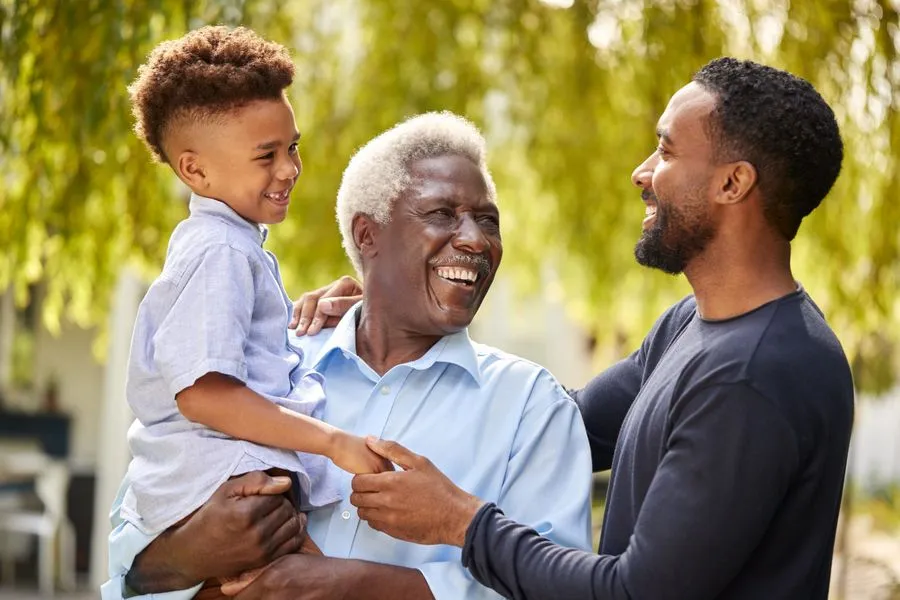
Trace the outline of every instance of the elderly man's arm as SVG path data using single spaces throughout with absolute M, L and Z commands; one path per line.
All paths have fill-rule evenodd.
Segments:
M 297 551 L 305 538 L 305 516 L 297 513 L 289 500 L 282 495 L 291 486 L 288 478 L 273 478 L 261 472 L 254 472 L 225 482 L 201 508 L 181 526 L 172 528 L 157 537 L 148 545 L 140 540 L 115 539 L 116 531 L 111 538 L 111 559 L 113 564 L 121 563 L 128 571 L 114 576 L 103 588 L 103 598 L 120 598 L 126 589 L 137 595 L 164 593 L 191 589 L 208 579 L 236 575 L 244 571 L 267 564 L 277 558 Z M 133 551 L 133 558 L 117 555 Z M 138 530 L 131 528 L 132 536 Z
M 242 592 L 236 596 L 235 600 L 311 600 L 339 598 L 349 598 L 363 600 L 430 600 L 434 598 L 422 573 L 415 569 L 358 560 L 335 558 L 302 554 L 294 554 L 280 559 L 270 566 Z

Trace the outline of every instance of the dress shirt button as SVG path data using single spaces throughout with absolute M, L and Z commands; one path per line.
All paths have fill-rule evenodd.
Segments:
M 346 510 L 344 510 L 341 515 L 341 517 L 345 520 L 349 520 L 351 515 L 350 511 Z
M 389 394 L 391 390 L 390 386 L 386 385 L 382 386 L 380 391 L 381 395 L 387 395 Z

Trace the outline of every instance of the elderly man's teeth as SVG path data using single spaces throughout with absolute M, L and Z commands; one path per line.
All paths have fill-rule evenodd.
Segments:
M 645 216 L 653 216 L 657 213 L 657 208 L 654 206 L 646 206 L 645 211 Z
M 476 271 L 470 269 L 455 267 L 438 267 L 435 272 L 441 277 L 445 279 L 458 281 L 475 282 L 478 276 Z

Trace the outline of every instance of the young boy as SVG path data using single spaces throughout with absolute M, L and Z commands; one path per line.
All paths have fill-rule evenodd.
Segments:
M 302 169 L 296 146 L 300 136 L 285 91 L 291 83 L 295 69 L 284 47 L 265 41 L 246 28 L 202 27 L 177 40 L 158 45 L 129 89 L 137 122 L 136 130 L 158 160 L 168 164 L 191 190 L 190 215 L 172 234 L 163 271 L 142 301 L 135 324 L 125 396 L 137 418 L 128 434 L 132 455 L 120 511 L 123 521 L 110 537 L 111 575 L 127 571 L 135 555 L 161 532 L 189 517 L 228 478 L 258 469 L 293 473 L 295 496 L 302 510 L 338 501 L 335 474 L 328 468 L 327 459 L 351 473 L 378 472 L 391 467 L 367 448 L 364 440 L 315 419 L 325 401 L 322 376 L 300 368 L 301 356 L 288 344 L 287 329 L 293 307 L 283 288 L 275 256 L 262 248 L 267 226 L 285 220 L 293 187 Z

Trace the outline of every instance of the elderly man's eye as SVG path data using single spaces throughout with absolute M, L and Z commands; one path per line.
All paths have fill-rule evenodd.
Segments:
M 437 218 L 455 218 L 455 213 L 451 210 L 447 208 L 442 208 L 440 209 L 434 210 L 428 213 L 430 217 L 431 216 Z
M 484 228 L 488 230 L 494 231 L 499 230 L 499 219 L 494 216 L 486 215 L 478 218 L 478 223 Z

